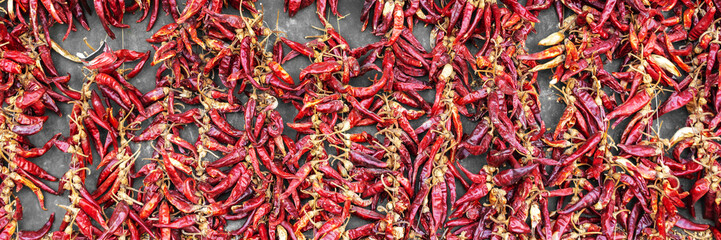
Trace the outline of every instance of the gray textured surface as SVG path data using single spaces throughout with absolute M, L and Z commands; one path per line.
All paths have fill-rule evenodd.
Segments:
M 322 26 L 315 14 L 315 5 L 305 8 L 292 18 L 288 18 L 287 13 L 283 12 L 283 0 L 260 0 L 257 4 L 265 10 L 265 21 L 269 28 L 274 29 L 276 25 L 276 16 L 280 16 L 276 30 L 285 32 L 289 39 L 300 42 L 306 42 L 305 36 L 321 35 L 321 32 L 312 28 Z M 56 221 L 52 229 L 56 230 L 66 210 L 58 206 L 68 204 L 67 194 L 62 196 L 46 195 L 45 201 L 48 211 L 43 211 L 31 191 L 25 188 L 16 195 L 21 199 L 24 209 L 24 218 L 19 225 L 19 230 L 35 230 L 45 223 L 51 212 L 56 212 Z M 107 39 L 110 46 L 114 49 L 124 48 L 139 51 L 147 51 L 153 48 L 144 40 L 162 26 L 172 21 L 172 17 L 166 16 L 162 10 L 152 31 L 146 32 L 147 19 L 139 24 L 135 22 L 141 15 L 126 14 L 124 21 L 132 27 L 125 29 L 112 28 L 118 38 L 114 40 Z M 372 35 L 369 30 L 360 32 L 361 22 L 358 20 L 363 1 L 359 0 L 340 0 L 339 12 L 347 17 L 339 21 L 333 16 L 330 21 L 353 48 L 380 40 L 377 36 Z M 65 26 L 56 26 L 50 30 L 54 40 L 71 53 L 82 52 L 92 52 L 83 42 L 84 37 L 94 47 L 99 47 L 99 42 L 106 39 L 106 35 L 95 15 L 88 17 L 92 31 L 87 31 L 81 28 L 76 32 L 72 32 L 66 41 L 60 41 L 66 30 Z M 564 106 L 556 101 L 558 97 L 557 92 L 549 87 L 550 70 L 539 73 L 539 92 L 542 103 L 542 116 L 550 130 L 562 115 Z M 541 23 L 536 25 L 536 33 L 531 33 L 526 43 L 530 53 L 542 50 L 536 43 L 545 36 L 558 30 L 558 21 L 554 11 L 548 10 L 541 13 L 539 17 Z M 71 156 L 53 148 L 44 156 L 33 161 L 53 175 L 60 177 L 68 170 L 68 162 Z M 68 120 L 66 116 L 51 115 L 42 132 L 31 137 L 31 141 L 38 146 L 58 132 L 68 135 Z M 71 87 L 78 89 L 83 82 L 82 65 L 68 61 L 54 53 L 53 58 L 59 72 L 72 74 Z M 684 124 L 685 119 L 685 108 L 662 117 L 661 137 L 670 137 L 674 129 Z M 154 78 L 157 67 L 150 67 L 149 62 L 144 70 L 130 82 L 144 92 L 154 88 Z M 283 65 L 296 80 L 300 69 L 310 63 L 307 59 L 297 58 Z M 431 27 L 418 24 L 414 29 L 415 34 L 428 50 L 429 34 Z M 479 170 L 484 162 L 478 157 L 471 157 L 460 161 L 471 170 Z M 286 121 L 290 121 L 297 111 L 289 104 L 282 104 L 279 110 Z M 93 165 L 87 181 L 88 190 L 92 192 L 95 188 L 99 171 Z M 148 146 L 142 146 L 141 155 L 137 161 L 137 169 L 148 162 L 142 158 L 148 157 L 152 149 Z M 370 73 L 365 76 L 354 80 L 352 84 L 357 86 L 371 84 L 365 79 L 377 73 Z M 474 123 L 464 120 L 464 127 L 467 133 L 475 127 Z M 229 116 L 231 122 L 240 127 L 241 116 Z M 193 135 L 191 129 L 182 136 L 189 140 L 194 140 L 197 134 Z M 63 113 L 69 113 L 71 105 L 59 103 Z M 427 91 L 422 94 L 431 100 L 433 91 Z M 295 134 L 286 126 L 286 134 L 294 138 Z M 47 182 L 50 187 L 57 188 L 57 182 Z M 615 131 L 622 129 L 625 124 L 621 124 Z M 185 5 L 179 4 L 180 12 Z M 464 190 L 459 188 L 459 197 Z M 610 72 L 618 69 L 608 68 Z M 357 224 L 351 223 L 349 229 Z M 98 161 L 96 154 L 95 159 L 96 166 Z M 230 225 L 227 229 L 236 229 Z M 417 120 L 413 126 L 419 125 Z M 658 99 L 659 104 L 664 99 Z M 139 149 L 136 144 L 133 149 Z

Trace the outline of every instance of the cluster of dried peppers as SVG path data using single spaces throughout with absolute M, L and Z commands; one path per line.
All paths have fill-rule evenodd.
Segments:
M 88 30 L 86 15 L 91 10 L 85 0 L 9 1 L 0 19 L 0 95 L 5 103 L 0 116 L 2 158 L 0 204 L 0 239 L 179 239 L 183 236 L 207 239 L 517 239 L 672 239 L 721 237 L 720 142 L 721 90 L 718 86 L 721 47 L 716 16 L 718 1 L 534 1 L 447 0 L 364 0 L 359 20 L 381 41 L 353 48 L 327 20 L 325 8 L 338 17 L 338 1 L 285 0 L 285 9 L 291 15 L 315 3 L 323 34 L 305 43 L 294 42 L 265 26 L 263 13 L 250 1 L 189 0 L 181 13 L 175 0 L 135 1 L 126 8 L 124 1 L 93 1 L 94 8 L 109 37 L 115 38 L 110 26 L 124 29 L 123 13 L 143 10 L 139 23 L 149 16 L 147 31 L 153 28 L 160 7 L 175 20 L 146 39 L 156 48 L 153 53 L 103 47 L 100 55 L 90 60 L 75 58 L 53 42 L 48 29 L 55 24 L 67 24 L 66 36 L 75 29 L 74 20 Z M 58 230 L 51 233 L 54 216 L 38 231 L 16 231 L 23 209 L 13 190 L 25 187 L 33 191 L 44 210 L 44 194 L 67 195 L 70 201 Z M 541 116 L 538 71 L 552 70 L 551 84 L 566 107 L 554 128 L 548 130 Z M 56 102 L 71 104 L 68 136 L 56 135 L 39 148 L 27 138 L 41 131 L 50 111 L 61 114 Z M 547 49 L 529 54 L 525 45 L 540 12 L 553 6 L 557 13 L 561 29 L 538 42 Z M 54 147 L 71 156 L 68 171 L 58 179 L 31 161 Z M 85 66 L 80 90 L 68 87 L 71 77 L 58 74 L 51 57 L 51 50 Z M 689 113 L 686 124 L 666 140 L 657 133 L 660 117 L 684 106 Z M 154 89 L 144 93 L 130 83 L 149 61 L 158 66 Z M 298 56 L 312 61 L 294 79 L 282 65 Z M 429 52 L 412 33 L 414 24 L 432 26 Z M 294 105 L 298 113 L 293 119 L 283 119 L 277 109 L 282 102 Z M 87 187 L 86 180 L 97 154 L 98 186 Z M 376 71 L 370 87 L 354 86 L 355 80 Z M 608 134 L 623 121 L 628 122 L 617 139 Z M 151 158 L 138 161 L 141 149 L 152 149 Z M 711 225 L 696 222 L 697 206 Z M 181 132 L 191 130 L 196 140 L 181 138 Z M 42 181 L 60 181 L 57 191 Z M 245 14 L 221 13 L 228 6 Z M 283 133 L 286 126 L 298 134 L 293 138 Z M 358 129 L 363 126 L 376 127 L 371 133 Z M 420 93 L 434 89 L 431 99 Z M 621 67 L 606 66 L 615 60 Z

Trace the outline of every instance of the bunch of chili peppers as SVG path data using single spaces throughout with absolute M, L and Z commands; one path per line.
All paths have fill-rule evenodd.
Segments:
M 513 0 L 490 1 L 482 0 L 364 0 L 360 14 L 363 32 L 368 29 L 381 40 L 364 46 L 351 46 L 325 16 L 340 16 L 338 1 L 285 0 L 285 9 L 290 16 L 315 3 L 321 34 L 304 43 L 293 41 L 266 26 L 264 14 L 253 1 L 190 0 L 180 12 L 176 0 L 136 1 L 127 7 L 123 1 L 93 1 L 94 10 L 109 37 L 115 38 L 110 26 L 124 29 L 123 14 L 142 10 L 140 22 L 149 16 L 147 31 L 153 29 L 160 7 L 174 19 L 147 39 L 155 51 L 140 52 L 102 47 L 96 57 L 81 60 L 59 47 L 48 33 L 53 24 L 67 24 L 66 38 L 79 22 L 85 29 L 91 9 L 85 0 L 9 1 L 0 18 L 0 96 L 5 104 L 0 112 L 0 155 L 4 160 L 0 170 L 0 239 L 182 239 L 433 239 L 721 239 L 720 143 L 721 91 L 718 85 L 721 48 L 716 13 L 721 1 L 646 1 L 528 0 L 525 5 Z M 33 191 L 44 210 L 44 194 L 67 195 L 69 200 L 59 228 L 53 228 L 54 214 L 36 231 L 17 230 L 23 208 L 14 193 L 25 187 Z M 71 104 L 68 135 L 56 134 L 38 148 L 27 137 L 41 132 L 49 111 L 62 114 L 56 102 Z M 554 128 L 547 128 L 542 116 L 539 71 L 551 71 L 550 87 L 565 108 Z M 528 53 L 526 41 L 539 22 L 538 13 L 554 6 L 560 29 L 537 42 L 545 50 Z M 71 156 L 67 173 L 57 178 L 31 161 L 54 147 Z M 685 107 L 688 114 L 685 125 L 667 139 L 658 134 L 661 116 Z M 51 50 L 83 66 L 83 77 L 60 76 L 51 58 Z M 158 66 L 154 89 L 144 93 L 132 84 L 147 63 Z M 413 26 L 421 23 L 431 28 L 430 51 L 413 34 Z M 296 57 L 311 60 L 296 76 L 291 76 L 283 65 Z M 277 109 L 284 104 L 294 105 L 297 115 L 285 120 Z M 86 185 L 88 171 L 100 171 L 96 187 Z M 370 86 L 357 86 L 358 79 L 373 75 Z M 68 87 L 71 80 L 83 82 L 79 90 Z M 139 158 L 142 149 L 153 149 L 149 158 Z M 44 181 L 59 181 L 58 189 L 50 188 Z M 224 8 L 235 8 L 239 14 L 222 13 Z M 431 98 L 421 95 L 425 91 L 434 92 Z M 288 137 L 286 127 L 298 133 Z

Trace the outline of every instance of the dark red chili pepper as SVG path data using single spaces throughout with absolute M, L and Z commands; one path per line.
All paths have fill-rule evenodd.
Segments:
M 130 210 L 125 203 L 121 201 L 117 204 L 115 209 L 109 220 L 108 228 L 106 230 L 98 239 L 108 239 L 109 235 L 116 231 L 128 217 L 128 213 Z
M 716 7 L 712 6 L 706 13 L 696 24 L 689 32 L 689 40 L 693 41 L 698 40 L 698 39 L 704 31 L 705 32 L 715 19 L 714 16 L 716 12 Z
M 519 181 L 525 176 L 538 167 L 538 164 L 531 164 L 531 165 L 519 168 L 505 170 L 497 174 L 493 177 L 493 181 L 495 185 L 502 186 L 507 186 L 512 185 Z
M 19 231 L 18 234 L 18 239 L 25 240 L 36 240 L 40 239 L 46 235 L 49 231 L 54 221 L 55 217 L 55 213 L 51 213 L 51 214 L 48 220 L 41 228 L 36 231 Z
M 566 214 L 577 211 L 584 208 L 588 207 L 592 205 L 599 199 L 601 191 L 601 187 L 596 187 L 595 189 L 589 192 L 585 195 L 577 202 L 573 204 L 568 206 L 564 209 L 558 212 L 560 214 Z

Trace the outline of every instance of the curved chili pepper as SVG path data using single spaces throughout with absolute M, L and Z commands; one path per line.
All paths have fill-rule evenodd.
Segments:
M 18 234 L 18 239 L 23 240 L 35 240 L 40 239 L 46 235 L 49 231 L 54 221 L 55 217 L 55 213 L 51 213 L 51 214 L 48 220 L 41 228 L 36 231 L 19 231 Z
M 78 205 L 83 212 L 86 213 L 89 217 L 98 222 L 102 226 L 106 228 L 107 228 L 107 224 L 103 215 L 102 211 L 87 200 L 84 198 L 80 198 L 78 202 Z
M 601 191 L 601 187 L 596 187 L 585 195 L 577 202 L 573 204 L 568 206 L 564 209 L 558 212 L 560 214 L 566 214 L 577 211 L 584 208 L 588 207 L 592 205 L 599 199 Z
M 245 168 L 243 164 L 236 164 L 231 170 L 228 174 L 228 177 L 226 178 L 217 185 L 213 187 L 210 191 L 206 191 L 210 196 L 214 196 L 219 194 L 233 186 L 234 186 L 242 174 L 247 174 Z
M 122 201 L 117 204 L 115 209 L 109 220 L 108 228 L 106 230 L 98 239 L 102 240 L 106 239 L 118 229 L 127 218 L 130 210 L 127 205 Z

